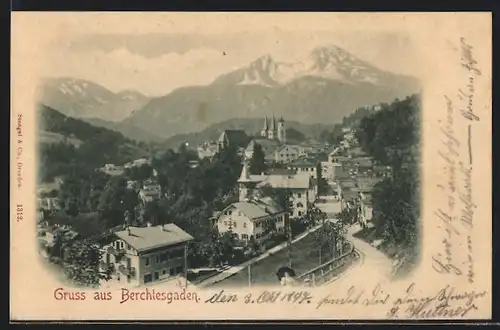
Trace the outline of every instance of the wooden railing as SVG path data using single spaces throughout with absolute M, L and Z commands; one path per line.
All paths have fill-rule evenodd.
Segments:
M 319 286 L 329 282 L 336 276 L 343 272 L 353 264 L 359 257 L 354 248 L 354 244 L 347 242 L 349 246 L 348 251 L 340 256 L 325 263 L 303 274 L 296 278 L 297 281 L 305 284 L 309 286 Z

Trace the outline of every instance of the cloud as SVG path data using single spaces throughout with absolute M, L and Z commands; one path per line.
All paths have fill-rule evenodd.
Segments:
M 189 85 L 203 85 L 212 82 L 217 76 L 234 68 L 247 63 L 248 58 L 237 54 L 224 54 L 220 51 L 209 48 L 201 48 L 193 49 L 182 54 L 172 52 L 155 58 L 149 58 L 139 54 L 131 53 L 127 48 L 119 48 L 109 52 L 99 51 L 75 52 L 59 49 L 46 54 L 46 63 L 43 67 L 42 76 L 70 76 L 95 81 L 114 91 L 133 88 L 152 95 L 163 95 L 178 87 Z
M 47 61 L 42 70 L 43 76 L 69 76 L 94 81 L 114 91 L 126 89 L 136 89 L 151 96 L 164 95 L 177 88 L 184 86 L 209 84 L 218 76 L 242 66 L 265 54 L 271 54 L 277 61 L 294 61 L 303 58 L 315 47 L 334 44 L 346 49 L 354 55 L 382 69 L 398 73 L 417 75 L 419 66 L 414 64 L 416 55 L 415 44 L 403 33 L 385 33 L 340 31 L 297 32 L 272 31 L 265 34 L 253 32 L 246 35 L 236 33 L 228 35 L 206 36 L 202 34 L 195 35 L 179 34 L 110 35 L 89 35 L 78 38 L 61 39 L 51 45 L 51 51 L 46 54 Z

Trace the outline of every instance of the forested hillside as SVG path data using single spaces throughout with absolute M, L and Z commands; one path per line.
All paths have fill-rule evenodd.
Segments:
M 414 262 L 419 250 L 420 192 L 420 95 L 413 95 L 405 99 L 382 105 L 379 111 L 374 112 L 360 120 L 356 131 L 356 135 L 362 148 L 377 161 L 392 168 L 392 176 L 385 179 L 374 187 L 373 196 L 373 220 L 376 227 L 376 235 L 384 239 L 384 244 L 381 248 L 398 259 L 407 262 Z
M 39 178 L 42 182 L 51 181 L 54 177 L 67 175 L 77 167 L 87 172 L 101 166 L 106 163 L 122 164 L 133 159 L 147 155 L 146 151 L 136 145 L 134 141 L 127 139 L 120 133 L 100 127 L 96 127 L 90 124 L 74 118 L 68 117 L 59 112 L 44 105 L 39 105 L 37 111 L 40 135 L 44 132 L 52 133 L 65 137 L 61 141 L 49 143 L 44 140 L 39 141 Z M 67 143 L 75 140 L 81 143 Z

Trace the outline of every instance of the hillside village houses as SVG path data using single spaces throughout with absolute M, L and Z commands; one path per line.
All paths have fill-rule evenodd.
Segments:
M 291 174 L 287 173 L 267 174 L 263 173 L 259 175 L 253 175 L 249 174 L 247 162 L 245 160 L 241 175 L 238 181 L 239 195 L 239 200 L 243 201 L 249 198 L 249 196 L 255 196 L 257 191 L 264 186 L 269 186 L 275 189 L 286 189 L 290 190 L 292 194 L 291 198 L 292 208 L 292 217 L 300 217 L 306 215 L 308 208 L 317 199 L 317 186 L 314 185 L 309 174 L 301 173 L 297 173 Z
M 200 159 L 208 158 L 210 159 L 216 155 L 218 150 L 218 145 L 216 142 L 210 141 L 212 142 L 206 142 L 201 145 L 197 147 L 197 152 L 199 160 Z
M 129 226 L 126 230 L 115 232 L 110 242 L 102 246 L 103 253 L 101 258 L 100 267 L 103 271 L 110 269 L 112 281 L 123 286 L 134 287 L 162 281 L 177 276 L 186 276 L 187 269 L 186 256 L 186 244 L 194 238 L 173 223 L 156 226 L 138 227 Z
M 162 197 L 161 191 L 161 187 L 156 181 L 149 179 L 144 182 L 142 187 L 139 192 L 139 197 L 143 204 L 157 200 L 161 199 Z
M 293 161 L 303 155 L 303 148 L 297 145 L 282 145 L 275 151 L 274 160 L 279 163 L 288 163 Z

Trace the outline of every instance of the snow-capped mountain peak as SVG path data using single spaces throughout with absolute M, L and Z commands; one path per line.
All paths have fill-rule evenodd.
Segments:
M 277 62 L 269 55 L 265 55 L 255 60 L 245 67 L 221 76 L 213 82 L 217 84 L 258 85 L 270 87 L 283 85 L 305 76 L 311 76 L 325 79 L 341 81 L 345 83 L 359 83 L 384 84 L 388 74 L 359 59 L 345 50 L 335 45 L 329 45 L 313 49 L 305 59 L 294 62 Z

